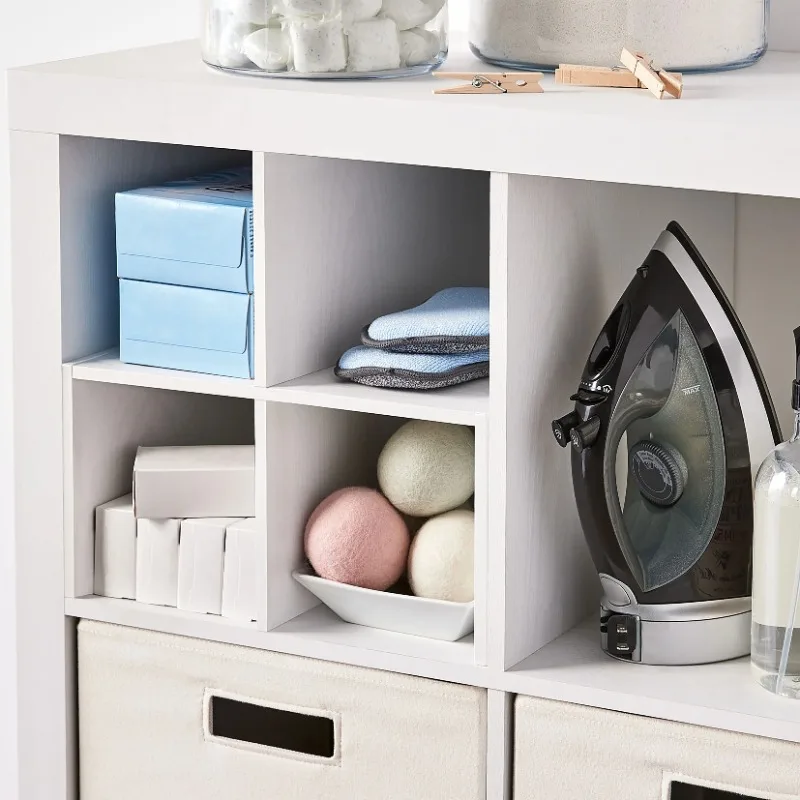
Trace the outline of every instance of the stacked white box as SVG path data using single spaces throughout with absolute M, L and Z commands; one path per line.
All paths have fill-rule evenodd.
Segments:
M 178 592 L 178 608 L 189 611 L 220 615 L 222 609 L 223 569 L 226 529 L 239 520 L 233 518 L 206 518 L 202 519 L 184 519 L 181 524 L 181 532 L 179 553 Z
M 95 541 L 94 594 L 101 596 L 129 599 L 134 599 L 136 595 L 136 522 L 133 511 L 132 495 L 128 494 L 97 507 L 95 514 Z
M 264 575 L 265 567 L 262 556 L 261 538 L 255 518 L 247 518 L 231 525 L 227 528 L 224 561 L 223 593 L 222 602 L 222 616 L 243 621 L 257 621 L 259 601 L 261 595 L 260 586 L 260 576 Z
M 173 607 L 177 607 L 180 525 L 181 519 L 138 519 L 137 524 L 136 598 L 140 602 Z
M 235 446 L 139 447 L 134 464 L 133 487 L 134 510 L 137 519 L 233 517 L 246 517 L 255 514 L 254 466 L 255 462 L 254 447 L 250 445 Z

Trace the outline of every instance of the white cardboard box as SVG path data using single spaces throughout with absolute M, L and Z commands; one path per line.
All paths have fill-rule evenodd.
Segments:
M 239 521 L 229 526 L 226 533 L 223 585 L 222 616 L 243 621 L 257 621 L 262 579 L 266 569 L 262 553 L 262 534 L 254 518 Z
M 138 519 L 137 526 L 136 600 L 145 603 L 173 607 L 177 607 L 180 524 L 180 519 Z
M 226 528 L 239 520 L 232 518 L 211 518 L 207 519 L 184 519 L 181 524 L 181 531 L 179 552 L 178 597 L 178 608 L 189 611 L 220 615 L 222 606 L 223 564 Z
M 133 511 L 132 495 L 128 494 L 97 507 L 95 513 L 95 551 L 94 574 L 94 595 L 127 599 L 135 599 L 136 591 L 136 522 Z
M 237 446 L 145 447 L 138 448 L 134 466 L 133 487 L 134 512 L 137 519 L 251 517 L 255 515 L 255 451 L 252 445 Z

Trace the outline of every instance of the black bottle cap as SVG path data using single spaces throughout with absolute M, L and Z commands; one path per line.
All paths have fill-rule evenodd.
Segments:
M 794 335 L 796 351 L 796 377 L 792 384 L 792 408 L 796 411 L 800 411 L 800 327 L 794 329 Z

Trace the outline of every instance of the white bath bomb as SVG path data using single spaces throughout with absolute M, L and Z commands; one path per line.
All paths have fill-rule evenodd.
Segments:
M 428 520 L 417 533 L 410 548 L 408 564 L 409 583 L 414 594 L 420 597 L 457 602 L 470 602 L 474 600 L 474 513 L 466 510 L 454 510 Z
M 364 21 L 376 17 L 381 10 L 382 4 L 382 0 L 343 0 L 342 13 L 345 26 L 348 27 L 354 23 Z
M 454 509 L 466 501 L 474 493 L 474 433 L 472 428 L 427 421 L 415 420 L 405 424 L 388 440 L 379 457 L 377 468 L 380 488 L 393 505 L 404 513 L 413 516 L 430 516 Z
M 271 16 L 268 6 L 268 0 L 211 0 L 209 8 L 213 11 L 218 11 L 229 15 L 239 21 L 261 26 L 267 25 Z
M 332 16 L 337 9 L 337 0 L 275 0 L 273 7 L 275 13 L 291 18 L 296 17 L 324 17 Z
M 422 26 L 437 16 L 445 4 L 445 0 L 383 0 L 382 13 L 396 22 L 399 30 L 406 30 Z
M 249 66 L 250 62 L 243 50 L 244 40 L 258 28 L 251 23 L 239 19 L 222 11 L 214 18 L 209 17 L 207 24 L 205 55 L 209 62 L 227 68 L 240 68 Z
M 348 67 L 352 72 L 368 72 L 395 69 L 400 66 L 400 51 L 397 26 L 391 19 L 383 18 L 353 23 L 348 32 L 348 48 L 349 52 Z
M 399 41 L 401 62 L 408 66 L 413 66 L 430 63 L 440 51 L 441 47 L 439 36 L 435 33 L 422 28 L 413 28 L 399 33 Z
M 269 27 L 257 31 L 246 37 L 243 43 L 243 52 L 252 62 L 265 71 L 281 71 L 286 69 L 291 57 L 291 46 L 288 33 L 279 27 Z
M 297 72 L 304 73 L 313 73 L 336 72 L 344 70 L 347 65 L 347 50 L 343 26 L 341 20 L 321 20 L 305 19 L 291 21 L 289 28 L 294 65 Z

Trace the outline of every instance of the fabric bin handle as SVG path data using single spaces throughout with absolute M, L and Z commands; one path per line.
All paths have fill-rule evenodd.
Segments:
M 206 741 L 216 744 L 265 753 L 298 760 L 337 765 L 340 763 L 340 715 L 331 712 L 286 705 L 273 704 L 212 689 L 206 689 L 203 701 L 204 737 Z

